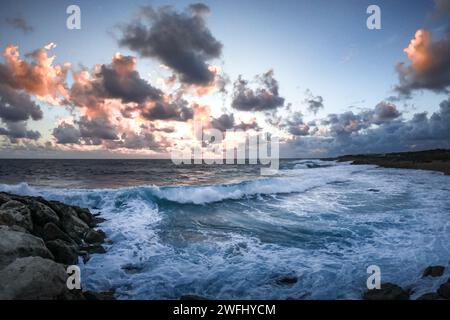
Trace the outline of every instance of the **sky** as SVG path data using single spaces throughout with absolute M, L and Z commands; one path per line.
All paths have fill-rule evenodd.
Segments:
M 201 121 L 205 129 L 240 130 L 240 135 L 224 134 L 224 143 L 237 146 L 246 136 L 269 133 L 280 138 L 281 157 L 322 157 L 354 153 L 374 153 L 450 147 L 450 0 L 380 1 L 366 0 L 306 1 L 190 1 L 69 1 L 47 0 L 38 1 L 2 0 L 0 4 L 0 46 L 3 56 L 0 60 L 0 158 L 118 158 L 167 157 L 174 150 L 203 145 L 194 131 L 194 123 Z M 366 22 L 370 15 L 366 11 L 371 4 L 380 7 L 381 29 L 368 29 Z M 80 8 L 80 29 L 69 29 L 66 23 L 70 15 L 66 11 L 71 4 Z M 209 148 L 218 144 L 206 143 Z

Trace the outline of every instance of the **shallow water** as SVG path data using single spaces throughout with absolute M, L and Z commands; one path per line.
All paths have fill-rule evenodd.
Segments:
M 440 173 L 414 170 L 390 169 L 314 160 L 291 160 L 282 162 L 282 169 L 276 177 L 258 177 L 259 169 L 253 166 L 187 166 L 180 168 L 165 161 L 126 160 L 105 165 L 101 175 L 92 164 L 52 160 L 59 163 L 54 170 L 44 166 L 36 173 L 28 161 L 28 175 L 22 174 L 24 164 L 18 164 L 6 174 L 4 170 L 0 171 L 0 190 L 41 196 L 87 207 L 109 219 L 100 226 L 112 241 L 106 254 L 94 255 L 85 266 L 80 262 L 84 287 L 95 290 L 108 290 L 114 287 L 120 299 L 175 299 L 185 294 L 196 294 L 216 299 L 358 299 L 365 289 L 368 265 L 379 265 L 383 280 L 416 289 L 413 298 L 430 291 L 447 279 L 420 279 L 421 271 L 430 264 L 448 264 L 450 256 L 450 177 Z M 292 285 L 278 285 L 276 279 L 286 275 L 296 275 L 299 281 Z M 46 171 L 52 171 L 51 178 L 42 179 Z

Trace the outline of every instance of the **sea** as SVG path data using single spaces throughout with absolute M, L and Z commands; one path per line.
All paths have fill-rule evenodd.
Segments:
M 438 172 L 382 168 L 370 165 L 352 165 L 347 162 L 325 161 L 314 159 L 288 159 L 280 161 L 280 170 L 272 176 L 261 176 L 259 165 L 176 165 L 168 160 L 16 160 L 0 160 L 0 191 L 43 197 L 89 208 L 107 220 L 98 226 L 107 233 L 106 254 L 93 254 L 88 262 L 79 261 L 83 289 L 100 291 L 115 290 L 117 299 L 178 299 L 184 295 L 197 295 L 210 299 L 359 299 L 367 288 L 368 266 L 379 266 L 382 282 L 392 282 L 411 290 L 413 298 L 436 290 L 450 275 L 450 177 Z M 444 277 L 422 279 L 422 272 L 429 265 L 447 265 Z M 295 284 L 279 281 L 284 277 L 296 279 Z

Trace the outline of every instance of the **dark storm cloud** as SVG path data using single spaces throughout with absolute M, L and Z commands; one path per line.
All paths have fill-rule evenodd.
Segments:
M 188 102 L 183 99 L 179 98 L 170 103 L 158 102 L 151 105 L 143 107 L 140 111 L 141 116 L 148 120 L 165 120 L 182 121 L 186 121 L 193 118 L 194 114 L 192 108 L 188 107 Z
M 20 139 L 26 139 L 35 140 L 39 139 L 41 135 L 38 131 L 28 130 L 27 131 L 27 126 L 26 122 L 22 121 L 23 122 L 7 122 L 6 124 L 6 128 L 4 128 L 0 127 L 0 135 L 5 136 L 9 139 L 11 143 L 17 143 L 19 138 Z
M 249 87 L 249 82 L 245 80 L 240 76 L 235 82 L 233 95 L 232 106 L 235 109 L 243 111 L 268 111 L 273 110 L 284 105 L 285 98 L 279 96 L 279 87 L 278 82 L 274 77 L 273 69 L 258 77 L 257 78 L 257 82 L 259 83 L 259 87 L 255 90 Z
M 189 84 L 206 85 L 212 82 L 215 74 L 208 67 L 208 61 L 221 56 L 222 44 L 215 39 L 206 25 L 205 14 L 210 10 L 206 5 L 200 4 L 190 5 L 189 10 L 178 12 L 172 7 L 167 6 L 157 9 L 150 7 L 141 8 L 141 14 L 143 18 L 139 21 L 131 23 L 122 27 L 122 32 L 119 44 L 133 50 L 143 57 L 152 57 L 156 58 L 179 74 L 181 82 Z
M 57 127 L 53 129 L 53 135 L 56 139 L 57 144 L 78 144 L 80 140 L 81 136 L 80 130 L 71 124 L 68 124 L 64 122 Z
M 399 63 L 396 67 L 399 77 L 399 85 L 395 88 L 401 95 L 409 96 L 415 90 L 426 89 L 438 92 L 447 92 L 450 85 L 450 29 L 449 27 L 444 38 L 440 40 L 434 41 L 430 32 L 426 30 L 418 30 L 409 45 L 405 50 L 411 62 L 408 66 L 404 63 Z
M 251 122 L 248 123 L 244 122 L 236 123 L 233 112 L 230 114 L 223 114 L 217 118 L 212 117 L 211 126 L 214 128 L 221 131 L 232 130 L 232 129 L 237 130 L 241 130 L 245 131 L 253 129 L 254 130 L 258 130 L 260 129 L 256 121 L 255 120 Z
M 6 21 L 8 24 L 17 29 L 22 31 L 26 34 L 31 32 L 35 29 L 32 26 L 28 25 L 27 21 L 24 18 L 20 17 L 17 17 L 13 18 L 7 18 Z
M 15 122 L 28 120 L 30 118 L 34 120 L 38 120 L 42 119 L 43 115 L 42 111 L 39 106 L 34 102 L 33 102 L 28 94 L 15 90 L 8 86 L 0 83 L 0 119 L 6 122 Z
M 117 140 L 118 138 L 116 131 L 116 129 L 107 119 L 101 118 L 87 119 L 89 118 L 82 116 L 79 121 L 75 121 L 78 125 L 81 136 L 84 140 L 90 144 L 96 145 L 101 143 L 101 140 Z
M 93 73 L 92 78 L 87 81 L 83 78 L 75 77 L 75 81 L 71 89 L 71 99 L 76 105 L 83 106 L 94 107 L 105 99 L 119 99 L 124 103 L 134 102 L 137 103 L 142 103 L 148 100 L 161 100 L 163 93 L 158 89 L 152 86 L 146 81 L 140 77 L 139 73 L 135 70 L 136 62 L 135 58 L 130 56 L 115 55 L 110 65 L 102 65 L 98 71 Z
M 435 10 L 437 14 L 442 15 L 450 15 L 450 1 L 448 0 L 434 0 L 435 6 Z
M 400 117 L 401 113 L 397 110 L 397 107 L 393 104 L 389 102 L 385 101 L 383 101 L 378 104 L 375 107 L 374 112 L 373 110 L 372 122 L 376 124 L 379 124 L 393 120 L 399 117 Z
M 307 108 L 310 112 L 315 114 L 316 115 L 319 110 L 324 108 L 323 99 L 323 97 L 319 95 L 318 96 L 314 96 L 311 91 L 307 90 L 307 97 L 305 100 L 306 105 L 307 103 Z
M 356 114 L 349 112 L 338 114 L 330 115 L 320 123 L 328 128 L 326 135 L 312 135 L 293 139 L 287 143 L 285 151 L 298 155 L 311 155 L 314 150 L 320 151 L 320 156 L 365 153 L 378 153 L 438 148 L 450 148 L 450 98 L 441 102 L 438 111 L 429 116 L 425 113 L 416 113 L 411 120 L 402 121 L 395 111 L 386 113 L 384 121 L 374 127 L 369 125 L 376 122 L 374 115 L 378 107 L 370 112 L 366 111 Z

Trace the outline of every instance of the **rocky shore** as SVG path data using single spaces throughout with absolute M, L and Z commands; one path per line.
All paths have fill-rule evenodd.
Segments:
M 102 245 L 106 237 L 103 231 L 96 229 L 97 225 L 104 220 L 87 209 L 68 205 L 55 201 L 48 201 L 40 197 L 21 196 L 0 192 L 0 300 L 18 299 L 22 300 L 35 299 L 85 299 L 89 300 L 102 299 L 113 299 L 113 292 L 98 293 L 73 289 L 69 290 L 66 283 L 69 275 L 66 271 L 69 265 L 77 265 L 80 257 L 86 264 L 91 254 L 104 253 L 105 249 Z
M 326 160 L 352 161 L 352 164 L 358 165 L 365 164 L 370 164 L 388 168 L 395 168 L 416 169 L 438 171 L 442 172 L 450 176 L 450 150 L 440 149 L 435 150 L 431 150 L 414 152 L 393 153 L 383 154 L 346 155 Z

